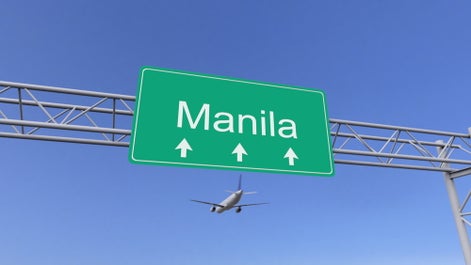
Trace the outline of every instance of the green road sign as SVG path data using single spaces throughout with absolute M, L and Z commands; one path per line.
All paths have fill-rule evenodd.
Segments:
M 131 162 L 141 163 L 226 169 L 312 175 L 332 176 L 334 171 L 328 119 L 326 110 L 325 97 L 322 91 L 206 75 L 170 70 L 146 67 L 141 69 L 139 86 L 137 94 L 133 128 L 129 156 Z

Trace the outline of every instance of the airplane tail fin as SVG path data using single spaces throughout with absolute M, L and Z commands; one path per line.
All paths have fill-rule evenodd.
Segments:
M 240 175 L 239 178 L 238 187 L 237 191 L 241 191 L 242 189 L 242 175 Z M 252 194 L 258 193 L 254 191 L 248 192 L 243 191 L 244 196 L 245 195 Z M 225 190 L 226 192 L 231 193 L 235 193 L 235 191 L 227 190 Z
M 240 175 L 239 178 L 238 190 L 242 190 L 242 175 Z M 255 191 L 249 192 L 245 192 L 244 190 L 243 194 L 245 195 L 250 194 L 254 194 L 256 193 Z
M 238 190 L 241 190 L 241 186 L 242 182 L 241 184 L 242 180 L 242 176 L 241 173 L 239 177 Z

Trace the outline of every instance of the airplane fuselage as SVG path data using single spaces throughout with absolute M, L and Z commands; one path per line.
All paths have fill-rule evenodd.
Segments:
M 239 202 L 244 194 L 252 194 L 256 192 L 244 192 L 241 187 L 242 185 L 241 186 L 242 175 L 240 175 L 239 178 L 239 183 L 237 191 L 230 191 L 231 194 L 222 201 L 223 202 L 217 203 L 211 202 L 191 199 L 191 201 L 203 204 L 210 205 L 211 205 L 210 211 L 213 212 L 222 213 L 233 208 L 235 208 L 235 213 L 239 213 L 241 212 L 243 207 L 259 205 L 264 204 L 268 204 L 266 203 L 255 203 L 243 204 L 239 204 Z
M 210 210 L 213 212 L 221 213 L 227 210 L 231 209 L 239 202 L 241 198 L 243 193 L 242 190 L 237 190 L 239 191 L 234 192 L 230 195 L 224 200 L 220 203 L 218 204 L 225 207 L 216 206 L 212 206 Z

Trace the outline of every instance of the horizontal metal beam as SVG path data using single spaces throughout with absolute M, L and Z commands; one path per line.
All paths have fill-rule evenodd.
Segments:
M 10 138 L 23 139 L 33 140 L 50 141 L 58 142 L 75 143 L 83 144 L 100 145 L 108 146 L 125 147 L 129 147 L 129 142 L 121 142 L 101 140 L 89 139 L 69 137 L 54 136 L 38 135 L 21 134 L 15 133 L 10 133 L 0 132 L 0 137 Z
M 450 163 L 459 164 L 464 164 L 471 165 L 471 160 L 462 160 L 446 158 L 441 158 L 422 156 L 418 156 L 399 154 L 386 153 L 372 152 L 355 150 L 341 149 L 334 149 L 334 153 L 343 154 L 353 155 L 366 156 L 379 157 L 392 158 L 410 160 L 416 160 L 432 162 Z
M 11 119 L 0 119 L 0 124 L 11 125 L 24 126 L 33 127 L 46 128 L 63 130 L 80 131 L 86 132 L 105 133 L 117 134 L 130 135 L 132 131 L 128 130 L 111 128 L 96 127 L 88 126 L 75 125 L 65 124 L 50 123 L 42 122 L 30 121 Z
M 440 135 L 447 136 L 453 136 L 457 137 L 470 138 L 470 134 L 467 134 L 451 132 L 435 130 L 423 129 L 407 127 L 379 124 L 363 122 L 345 120 L 337 119 L 330 119 L 331 124 L 332 123 L 345 124 L 372 128 L 392 130 L 396 130 L 412 132 L 428 134 Z
M 373 162 L 356 160 L 334 159 L 336 165 L 337 164 L 345 164 L 352 165 L 367 166 L 382 167 L 391 168 L 404 169 L 421 170 L 430 171 L 443 172 L 447 172 L 454 171 L 455 169 L 447 167 L 443 167 L 421 166 L 416 165 L 400 164 L 389 164 L 378 162 Z
M 389 137 L 378 136 L 362 134 L 354 135 L 356 134 L 348 133 L 331 131 L 331 136 L 334 136 L 346 138 L 354 138 L 358 136 L 362 139 L 368 140 L 372 140 L 384 142 L 391 141 L 389 142 L 405 143 L 409 144 L 412 143 L 427 146 L 431 146 L 438 147 L 443 146 L 443 144 L 427 141 L 413 141 L 409 139 L 398 138 L 398 139 L 393 138 Z M 459 145 L 454 144 L 449 147 L 455 148 L 459 148 L 461 146 Z
M 124 110 L 118 109 L 114 110 L 111 108 L 104 108 L 96 107 L 89 110 L 89 106 L 78 105 L 70 104 L 59 103 L 39 101 L 38 102 L 31 100 L 26 100 L 22 99 L 21 104 L 28 106 L 39 106 L 51 108 L 66 109 L 72 109 L 80 111 L 87 110 L 90 112 L 103 113 L 110 114 L 114 113 L 120 115 L 125 115 L 132 116 L 134 112 L 129 110 Z M 20 104 L 20 100 L 18 99 L 6 98 L 0 97 L 0 103 L 15 104 Z
M 111 98 L 135 101 L 135 96 L 126 95 L 120 94 L 108 93 L 91 91 L 57 87 L 38 85 L 29 84 L 13 82 L 4 81 L 0 81 L 0 86 L 8 87 L 21 88 L 25 88 L 33 90 L 44 91 L 58 93 L 77 95 L 86 96 L 96 97 Z
M 471 175 L 471 167 L 470 167 L 463 169 L 454 171 L 450 173 L 450 176 L 452 179 L 457 178 L 463 177 L 469 175 Z

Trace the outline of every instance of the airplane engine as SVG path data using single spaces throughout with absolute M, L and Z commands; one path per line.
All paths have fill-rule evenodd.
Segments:
M 214 206 L 210 208 L 211 213 L 212 212 L 215 212 L 216 211 L 216 207 Z
M 235 211 L 237 212 L 235 213 L 239 213 L 243 210 L 242 209 L 241 207 L 237 207 Z

